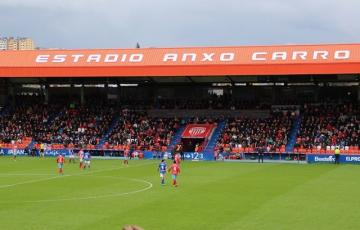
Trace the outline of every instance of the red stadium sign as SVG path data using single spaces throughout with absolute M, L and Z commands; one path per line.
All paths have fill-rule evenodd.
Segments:
M 211 134 L 213 130 L 214 126 L 215 125 L 203 124 L 191 124 L 187 125 L 182 135 L 182 138 L 208 138 Z
M 253 75 L 282 75 L 305 74 L 360 74 L 360 44 L 334 44 L 332 45 L 294 45 L 272 46 L 245 46 L 223 47 L 202 47 L 168 48 L 122 49 L 98 49 L 76 50 L 42 50 L 20 51 L 0 51 L 0 77 L 123 77 L 195 76 L 230 76 Z

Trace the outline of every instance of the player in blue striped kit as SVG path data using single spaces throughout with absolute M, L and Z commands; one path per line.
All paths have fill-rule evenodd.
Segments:
M 161 184 L 161 185 L 165 185 L 165 175 L 167 170 L 167 166 L 165 160 L 162 160 L 160 164 L 159 163 L 158 171 L 160 172 Z
M 83 161 L 84 159 L 84 169 L 86 168 L 90 169 L 90 166 L 91 156 L 89 152 L 85 152 L 84 157 Z

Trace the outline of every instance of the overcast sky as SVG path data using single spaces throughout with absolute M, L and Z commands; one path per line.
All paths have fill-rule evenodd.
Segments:
M 133 48 L 138 41 L 142 47 L 215 46 L 242 45 L 293 44 L 324 43 L 353 43 L 360 42 L 360 0 L 252 0 L 248 1 L 236 0 L 0 0 L 0 36 L 24 36 L 33 38 L 37 46 L 51 48 Z

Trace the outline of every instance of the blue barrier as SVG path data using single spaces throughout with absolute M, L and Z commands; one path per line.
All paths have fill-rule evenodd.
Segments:
M 60 154 L 65 155 L 69 155 L 69 151 L 66 149 L 63 149 L 59 150 L 46 150 L 45 153 L 46 156 L 56 156 Z M 2 148 L 1 150 L 0 148 L 0 155 L 13 155 L 13 149 Z M 17 149 L 16 152 L 17 156 L 26 155 L 25 149 Z
M 324 154 L 319 155 L 315 154 L 309 154 L 308 153 L 307 158 L 308 163 L 334 163 L 335 161 L 335 157 L 334 155 Z M 348 163 L 359 164 L 360 162 L 360 156 L 354 155 L 340 155 L 340 163 Z
M 9 149 L 4 148 L 0 149 L 0 155 L 13 155 L 13 149 Z M 18 154 L 16 155 L 25 155 L 25 150 L 23 149 L 18 149 L 16 153 Z
M 144 159 L 152 159 L 153 157 L 153 152 L 149 151 L 144 151 Z
M 335 163 L 335 156 L 330 154 L 308 154 L 306 157 L 307 163 Z M 214 160 L 214 155 L 210 153 L 205 153 L 185 152 L 184 154 L 185 160 L 204 160 L 208 161 L 210 160 Z M 168 158 L 172 155 L 168 152 L 162 153 L 164 152 L 144 151 L 144 158 L 146 159 L 163 158 L 165 153 L 165 157 Z M 360 155 L 340 155 L 340 163 L 347 163 L 360 164 Z M 269 154 L 265 154 L 265 158 L 268 158 L 272 160 L 281 160 L 285 159 L 290 156 L 296 156 L 296 154 Z M 59 154 L 65 155 L 65 156 L 69 155 L 69 150 L 65 149 L 58 150 L 45 150 L 45 156 L 56 156 Z M 110 153 L 119 152 L 114 150 L 89 150 L 92 151 L 101 152 L 100 156 L 114 156 Z M 13 155 L 13 149 L 1 148 L 0 151 L 0 155 Z M 257 157 L 257 153 L 248 153 L 244 155 L 245 159 L 249 159 L 251 156 L 255 158 Z M 21 156 L 26 155 L 26 151 L 23 149 L 17 149 L 17 155 Z M 271 158 L 268 157 L 271 155 Z M 305 159 L 305 155 L 303 156 Z
M 213 160 L 213 154 L 200 153 L 192 152 L 184 152 L 184 156 L 185 160 Z M 169 158 L 171 155 L 171 153 L 169 152 L 162 153 L 164 152 L 158 152 L 144 151 L 144 158 L 147 159 L 156 159 Z
M 185 160 L 203 160 L 210 161 L 215 159 L 213 153 L 207 152 L 198 153 L 194 152 L 184 152 L 184 156 Z M 123 157 L 123 151 L 115 150 L 85 150 L 83 151 L 88 151 L 94 156 L 111 157 L 118 156 Z M 170 158 L 172 153 L 168 152 L 143 151 L 144 155 L 144 159 L 151 159 Z M 61 149 L 59 150 L 45 150 L 45 156 L 56 156 L 60 154 L 67 156 L 69 155 L 69 150 L 65 149 Z M 291 155 L 287 154 L 265 154 L 265 159 L 280 160 L 285 158 Z M 0 155 L 13 155 L 13 149 L 8 149 L 2 148 L 4 149 L 0 149 Z M 242 155 L 245 156 L 245 159 L 251 159 L 251 157 L 257 158 L 257 153 L 246 153 Z M 22 155 L 27 155 L 24 149 L 17 149 L 17 155 L 21 156 Z M 231 154 L 223 153 L 222 156 L 227 157 Z M 36 155 L 39 156 L 39 152 L 37 149 Z M 78 150 L 79 149 L 75 150 L 75 155 Z

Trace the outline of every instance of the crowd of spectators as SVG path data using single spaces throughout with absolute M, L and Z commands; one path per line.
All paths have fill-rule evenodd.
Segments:
M 43 143 L 60 148 L 69 147 L 81 148 L 88 147 L 94 148 L 99 145 L 101 139 L 105 138 L 106 142 L 102 147 L 106 149 L 116 148 L 121 149 L 131 148 L 145 150 L 163 150 L 168 147 L 178 128 L 182 125 L 193 123 L 204 124 L 217 124 L 223 119 L 212 119 L 205 117 L 196 117 L 185 119 L 152 117 L 147 114 L 146 110 L 136 110 L 130 107 L 131 99 L 115 106 L 94 100 L 82 106 L 76 103 L 71 106 L 61 102 L 46 104 L 42 98 L 36 97 L 29 98 L 17 98 L 16 103 L 9 105 L 6 111 L 0 117 L 0 144 L 23 144 L 33 140 L 38 143 Z M 360 142 L 360 105 L 353 103 L 344 104 L 334 103 L 308 104 L 301 106 L 293 105 L 270 106 L 253 102 L 245 102 L 229 100 L 226 96 L 218 96 L 214 95 L 207 99 L 179 100 L 157 100 L 154 104 L 150 102 L 136 103 L 141 108 L 146 105 L 151 108 L 171 109 L 242 109 L 246 108 L 269 109 L 270 113 L 268 118 L 253 118 L 241 117 L 228 119 L 215 148 L 219 152 L 230 152 L 255 151 L 259 147 L 265 148 L 269 151 L 284 151 L 295 118 L 301 114 L 301 125 L 298 131 L 295 149 L 332 149 L 338 146 L 345 150 L 354 147 L 359 148 Z M 115 125 L 111 132 L 107 134 L 112 123 Z
M 279 111 L 275 112 L 273 111 L 268 118 L 235 118 L 229 119 L 215 147 L 216 151 L 223 152 L 239 152 L 250 151 L 248 152 L 256 151 L 257 148 L 267 148 L 267 151 L 284 151 L 289 138 L 288 136 L 296 115 L 294 112 L 288 111 Z
M 93 147 L 98 144 L 100 140 L 108 129 L 115 115 L 115 109 L 112 107 L 96 103 L 93 105 L 86 105 L 73 108 L 69 108 L 66 106 L 61 110 L 59 114 L 47 127 L 45 131 L 36 133 L 35 140 L 40 143 L 55 144 L 59 144 L 63 147 L 65 146 L 78 147 L 91 146 Z
M 22 143 L 32 141 L 45 144 L 50 147 L 55 145 L 58 149 L 70 146 L 75 147 L 81 147 L 89 145 L 93 146 L 97 144 L 107 130 L 115 114 L 115 109 L 111 106 L 102 104 L 100 101 L 93 101 L 89 105 L 79 106 L 75 103 L 67 104 L 59 102 L 46 104 L 44 98 L 36 96 L 20 96 L 16 98 L 16 103 L 10 104 L 5 114 L 0 115 L 0 143 L 21 146 Z
M 348 103 L 350 104 L 333 104 L 303 105 L 302 112 L 303 115 L 300 129 L 299 130 L 295 147 L 297 149 L 315 149 L 319 150 L 334 149 L 334 147 L 339 147 L 343 149 L 351 147 L 359 147 L 360 143 L 360 108 L 358 104 Z
M 24 140 L 28 140 L 36 136 L 40 133 L 45 132 L 46 128 L 49 124 L 50 119 L 56 115 L 59 109 L 59 105 L 49 104 L 51 105 L 44 104 L 41 98 L 35 97 L 26 98 L 21 97 L 16 100 L 18 101 L 15 106 L 8 106 L 10 107 L 6 114 L 0 115 L 0 139 L 2 143 L 12 143 L 21 144 Z
M 103 146 L 106 148 L 134 148 L 144 150 L 160 150 L 164 148 L 169 145 L 173 136 L 180 125 L 180 120 L 175 118 L 152 118 L 148 116 L 146 112 L 142 111 L 133 111 L 125 109 L 121 111 L 119 120 L 114 128 L 110 134 L 108 138 L 108 142 Z

